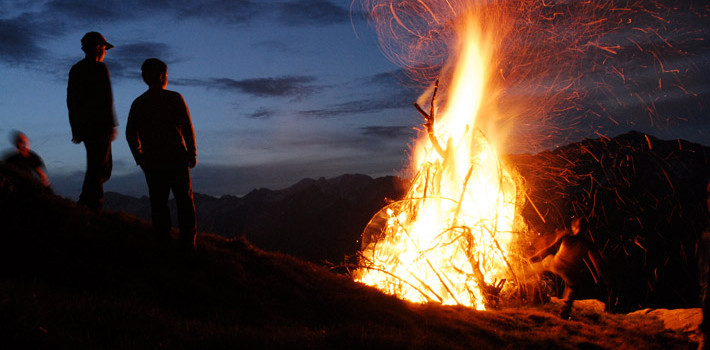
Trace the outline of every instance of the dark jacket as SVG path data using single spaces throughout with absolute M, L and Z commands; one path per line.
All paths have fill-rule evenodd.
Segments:
M 109 73 L 105 63 L 84 59 L 75 64 L 70 70 L 67 91 L 67 103 L 73 138 L 80 141 L 91 139 L 103 139 L 112 135 L 113 129 L 117 124 Z
M 187 166 L 190 161 L 195 159 L 196 155 L 195 137 L 189 111 L 181 95 L 173 91 L 161 89 L 150 89 L 134 100 L 130 110 L 126 127 L 126 138 L 136 163 L 144 167 L 166 165 Z

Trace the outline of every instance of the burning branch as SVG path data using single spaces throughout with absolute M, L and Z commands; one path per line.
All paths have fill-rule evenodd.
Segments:
M 437 270 L 431 263 L 429 260 L 426 260 L 427 264 L 431 269 L 434 274 L 435 274 L 442 285 L 446 290 L 451 297 L 455 300 L 458 305 L 460 303 L 459 302 L 456 298 L 456 294 L 453 292 L 451 290 L 440 274 Z
M 417 110 L 424 118 L 426 122 L 424 125 L 426 129 L 433 146 L 439 154 L 443 157 L 445 157 L 445 150 L 441 146 L 434 134 L 435 108 L 435 103 L 439 84 L 439 80 L 436 80 L 433 91 L 431 100 L 430 109 L 430 113 L 428 114 L 414 101 L 414 105 Z

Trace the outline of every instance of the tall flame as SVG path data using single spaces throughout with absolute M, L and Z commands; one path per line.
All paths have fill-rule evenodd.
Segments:
M 449 88 L 448 99 L 430 134 L 420 139 L 416 147 L 414 161 L 418 171 L 405 198 L 385 208 L 373 218 L 363 234 L 362 262 L 365 267 L 356 272 L 356 279 L 404 299 L 419 302 L 436 301 L 445 304 L 459 304 L 484 309 L 487 304 L 493 303 L 505 279 L 511 279 L 512 268 L 508 260 L 516 224 L 516 206 L 522 205 L 518 200 L 519 187 L 512 172 L 500 161 L 497 149 L 482 132 L 477 121 L 483 100 L 491 88 L 487 85 L 492 49 L 486 46 L 487 41 L 473 16 L 466 16 L 457 24 L 459 36 L 454 72 Z M 433 117 L 438 107 L 433 101 L 430 113 Z

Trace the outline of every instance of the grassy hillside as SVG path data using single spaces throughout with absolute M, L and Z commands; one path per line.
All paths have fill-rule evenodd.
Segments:
M 524 178 L 528 191 L 521 213 L 528 225 L 530 242 L 522 243 L 524 255 L 530 255 L 554 238 L 554 230 L 568 225 L 572 216 L 588 217 L 591 231 L 584 233 L 604 255 L 612 288 L 595 287 L 590 277 L 590 288 L 582 288 L 580 297 L 609 301 L 609 307 L 616 312 L 629 312 L 642 308 L 699 308 L 698 259 L 698 238 L 710 221 L 706 208 L 706 188 L 710 173 L 710 147 L 681 140 L 662 140 L 635 131 L 614 137 L 585 140 L 534 155 L 526 154 L 506 156 L 508 163 L 517 169 Z M 257 247 L 270 251 L 277 251 L 305 260 L 329 266 L 356 262 L 352 259 L 361 247 L 360 237 L 369 220 L 392 199 L 401 199 L 409 185 L 408 181 L 390 176 L 373 179 L 364 175 L 351 174 L 327 179 L 305 179 L 287 188 L 278 190 L 257 189 L 242 197 L 226 196 L 219 198 L 195 194 L 198 229 L 228 237 L 244 236 Z M 134 198 L 107 192 L 106 207 L 135 214 L 143 218 L 151 218 L 148 197 Z M 552 279 L 552 290 L 561 292 L 563 285 L 562 279 Z
M 0 254 L 3 271 L 0 280 L 0 348 L 185 349 L 474 349 L 644 349 L 696 348 L 686 334 L 665 329 L 662 321 L 648 314 L 618 315 L 607 314 L 588 308 L 576 308 L 574 321 L 562 321 L 555 316 L 559 305 L 480 312 L 465 308 L 434 305 L 416 305 L 398 300 L 316 265 L 287 256 L 258 250 L 243 239 L 228 240 L 209 233 L 199 233 L 196 251 L 186 251 L 157 245 L 151 238 L 149 223 L 129 215 L 116 212 L 92 213 L 46 191 L 31 181 L 0 164 L 0 221 L 3 227 Z

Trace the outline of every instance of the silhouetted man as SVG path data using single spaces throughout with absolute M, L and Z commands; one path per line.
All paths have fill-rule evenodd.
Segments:
M 580 233 L 586 231 L 586 220 L 580 217 L 572 221 L 570 230 L 565 230 L 554 242 L 531 257 L 531 261 L 545 257 L 542 261 L 533 265 L 533 270 L 537 273 L 548 271 L 560 276 L 565 281 L 565 287 L 563 295 L 564 305 L 559 316 L 564 319 L 569 319 L 573 303 L 576 297 L 577 289 L 587 277 L 589 273 L 595 274 L 607 282 L 602 269 L 602 258 L 595 246 Z M 559 249 L 555 249 L 559 245 Z
M 102 209 L 104 196 L 103 185 L 110 177 L 112 169 L 111 143 L 115 137 L 117 124 L 110 80 L 109 71 L 103 61 L 107 50 L 113 48 L 99 32 L 87 32 L 81 40 L 85 58 L 74 65 L 70 70 L 67 91 L 67 103 L 72 133 L 72 141 L 76 144 L 83 142 L 86 148 L 87 166 L 81 193 L 78 202 L 94 210 Z
M 47 187 L 51 184 L 44 170 L 44 164 L 41 158 L 34 152 L 30 148 L 30 142 L 28 137 L 22 132 L 16 131 L 12 137 L 12 141 L 15 147 L 15 151 L 5 157 L 4 161 L 8 164 L 14 166 L 15 168 L 33 176 L 37 176 L 43 185 Z
M 169 193 L 172 190 L 177 205 L 181 247 L 192 243 L 196 232 L 195 210 L 189 169 L 196 165 L 196 149 L 194 132 L 188 108 L 180 94 L 166 89 L 168 82 L 167 64 L 155 58 L 144 60 L 142 67 L 142 78 L 149 87 L 147 91 L 134 100 L 130 110 L 126 127 L 126 137 L 135 161 L 143 169 L 149 190 L 151 205 L 153 227 L 160 241 L 169 242 L 171 222 L 168 204 Z

